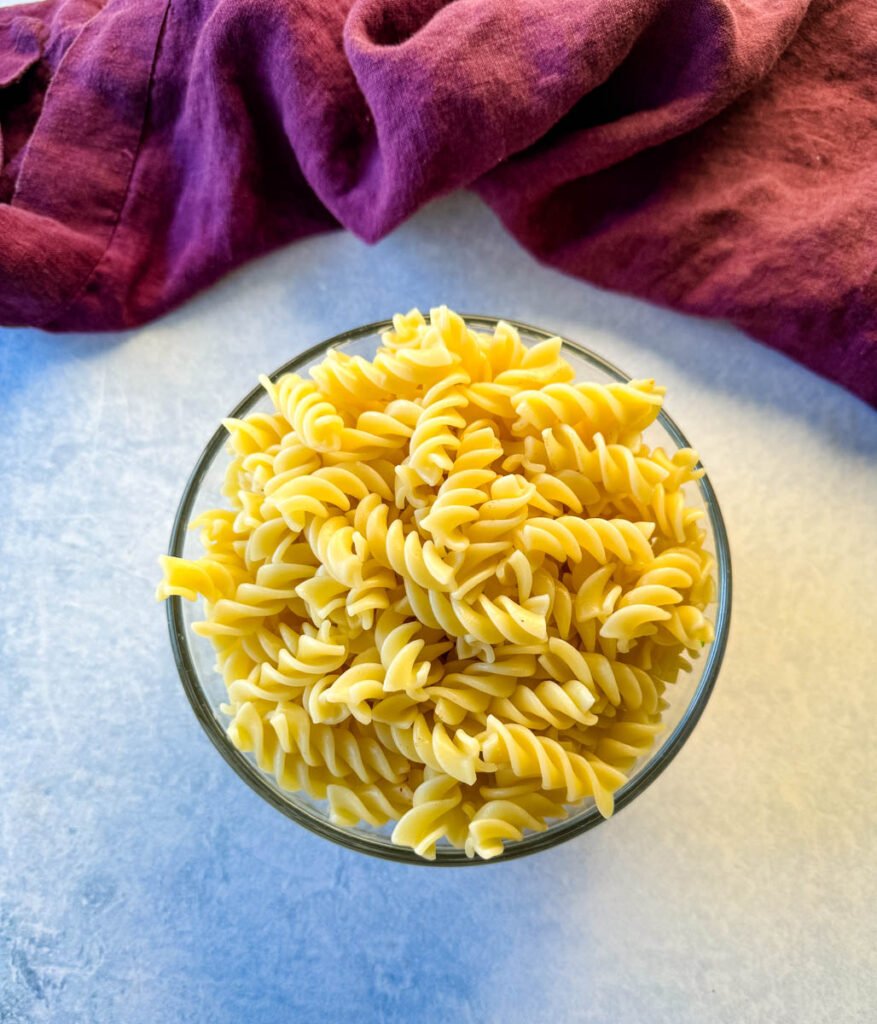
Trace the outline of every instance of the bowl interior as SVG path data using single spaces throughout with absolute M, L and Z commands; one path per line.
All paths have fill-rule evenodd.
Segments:
M 199 721 L 223 757 L 248 784 L 277 809 L 322 836 L 368 854 L 417 864 L 458 865 L 494 863 L 467 857 L 463 851 L 439 843 L 434 862 L 426 862 L 412 851 L 391 844 L 392 823 L 379 830 L 363 823 L 355 828 L 335 826 L 329 821 L 326 806 L 303 793 L 289 793 L 257 768 L 252 756 L 236 750 L 225 733 L 227 718 L 218 710 L 227 697 L 224 681 L 215 668 L 215 656 L 210 641 L 192 632 L 191 624 L 203 617 L 200 603 L 173 597 L 166 603 L 171 641 L 185 691 Z M 722 517 L 708 476 L 688 486 L 687 503 L 706 509 L 707 547 L 717 559 L 717 599 L 707 612 L 715 623 L 715 640 L 694 663 L 692 672 L 683 676 L 664 693 L 670 707 L 664 712 L 664 728 L 651 751 L 636 763 L 627 782 L 615 795 L 616 814 L 659 774 L 677 752 L 697 722 L 715 682 L 727 640 L 731 591 L 729 551 Z M 203 511 L 226 505 L 221 489 L 228 458 L 225 447 L 227 431 L 221 426 L 207 445 L 189 479 L 175 519 L 169 550 L 172 555 L 195 559 L 203 554 L 196 531 L 189 531 L 188 524 Z M 499 861 L 529 854 L 566 840 L 604 821 L 590 798 L 563 820 L 552 823 L 546 832 L 526 834 L 520 841 L 507 843 Z M 361 327 L 310 349 L 270 374 L 273 380 L 287 372 L 305 373 L 309 367 L 320 361 L 330 346 L 371 359 L 380 343 L 380 334 L 392 325 L 387 321 Z M 580 378 L 605 383 L 630 379 L 596 354 L 564 340 L 564 354 Z M 662 445 L 668 452 L 690 445 L 671 419 L 663 412 L 644 435 L 650 446 Z M 257 386 L 229 415 L 236 417 L 272 408 L 268 396 Z M 534 344 L 553 335 L 532 326 L 513 322 L 525 344 Z M 464 321 L 477 330 L 492 331 L 498 318 L 463 314 Z

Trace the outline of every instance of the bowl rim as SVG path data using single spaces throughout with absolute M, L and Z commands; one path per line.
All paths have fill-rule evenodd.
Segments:
M 338 826 L 283 799 L 256 765 L 232 744 L 214 714 L 199 683 L 199 674 L 190 652 L 190 640 L 184 620 L 182 598 L 174 594 L 165 603 L 172 652 L 183 687 L 194 714 L 214 746 L 241 779 L 274 808 L 313 833 L 349 849 L 385 860 L 435 867 L 484 865 L 505 862 L 550 848 L 577 837 L 605 821 L 594 806 L 579 816 L 559 820 L 544 831 L 527 834 L 520 840 L 504 844 L 503 854 L 488 860 L 467 857 L 464 850 L 438 846 L 435 861 L 426 860 L 408 848 L 395 846 L 348 827 Z M 654 759 L 625 783 L 615 794 L 615 815 L 652 784 L 675 758 L 701 717 L 714 688 L 727 646 L 731 613 L 732 579 L 729 542 L 719 504 L 707 473 L 697 481 L 713 531 L 718 585 L 715 631 L 701 678 L 684 714 Z M 221 423 L 202 451 L 188 479 L 174 517 L 168 553 L 181 558 L 191 512 L 203 478 L 228 439 L 228 431 Z M 561 337 L 562 345 L 622 383 L 633 379 L 603 357 L 568 338 L 521 321 L 481 314 L 459 313 L 467 326 L 492 329 L 501 321 L 539 340 Z M 392 320 L 381 320 L 340 333 L 307 349 L 267 375 L 273 383 L 282 375 L 302 369 L 331 348 L 392 329 Z M 265 394 L 262 386 L 256 385 L 225 418 L 240 418 Z M 686 437 L 663 408 L 657 419 L 679 447 L 691 447 Z

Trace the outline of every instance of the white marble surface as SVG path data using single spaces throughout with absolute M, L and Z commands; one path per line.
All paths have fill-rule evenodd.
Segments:
M 0 1021 L 156 1021 L 633 1022 L 866 1022 L 877 1006 L 874 706 L 877 689 L 877 414 L 846 393 L 724 326 L 696 321 L 602 292 L 538 266 L 514 245 L 476 199 L 459 195 L 434 205 L 373 249 L 340 232 L 301 243 L 248 267 L 157 324 L 123 335 L 54 337 L 27 330 L 0 330 L 0 489 L 3 505 L 0 635 Z M 349 326 L 442 301 L 462 310 L 518 317 L 584 342 L 635 375 L 656 377 L 669 386 L 668 409 L 701 450 L 727 519 L 736 579 L 731 643 L 714 698 L 686 748 L 656 784 L 615 819 L 573 842 L 531 859 L 476 869 L 437 871 L 373 861 L 311 836 L 261 802 L 226 766 L 201 732 L 182 694 L 167 641 L 164 610 L 153 603 L 157 564 L 186 475 L 218 420 L 256 380 L 300 349 Z

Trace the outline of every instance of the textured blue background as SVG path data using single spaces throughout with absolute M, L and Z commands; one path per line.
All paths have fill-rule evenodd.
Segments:
M 865 1022 L 875 1007 L 875 759 L 867 725 L 874 722 L 877 464 L 877 416 L 858 401 L 725 327 L 683 318 L 555 275 L 521 253 L 475 199 L 460 196 L 434 205 L 373 250 L 342 234 L 308 241 L 245 269 L 160 323 L 124 335 L 55 337 L 19 330 L 0 331 L 0 491 L 3 497 L 0 591 L 0 1021 L 11 1022 L 531 1022 Z M 670 387 L 668 409 L 703 452 L 728 522 L 737 583 L 732 641 L 715 696 L 693 738 L 663 777 L 619 817 L 555 851 L 504 865 L 442 871 L 373 861 L 313 837 L 266 806 L 231 772 L 203 736 L 182 694 L 170 654 L 163 609 L 152 602 L 158 564 L 186 475 L 219 419 L 256 380 L 302 348 L 352 325 L 443 301 L 464 310 L 518 317 L 582 340 L 636 376 L 656 376 Z

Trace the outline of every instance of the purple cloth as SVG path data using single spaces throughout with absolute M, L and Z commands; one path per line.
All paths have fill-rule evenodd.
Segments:
M 136 325 L 162 313 L 246 259 L 308 234 L 342 225 L 369 241 L 379 239 L 435 195 L 470 185 L 490 204 L 513 235 L 540 259 L 577 276 L 686 311 L 727 319 L 877 404 L 877 7 L 872 0 L 250 0 L 52 0 L 0 11 L 0 322 L 60 330 L 98 330 Z

